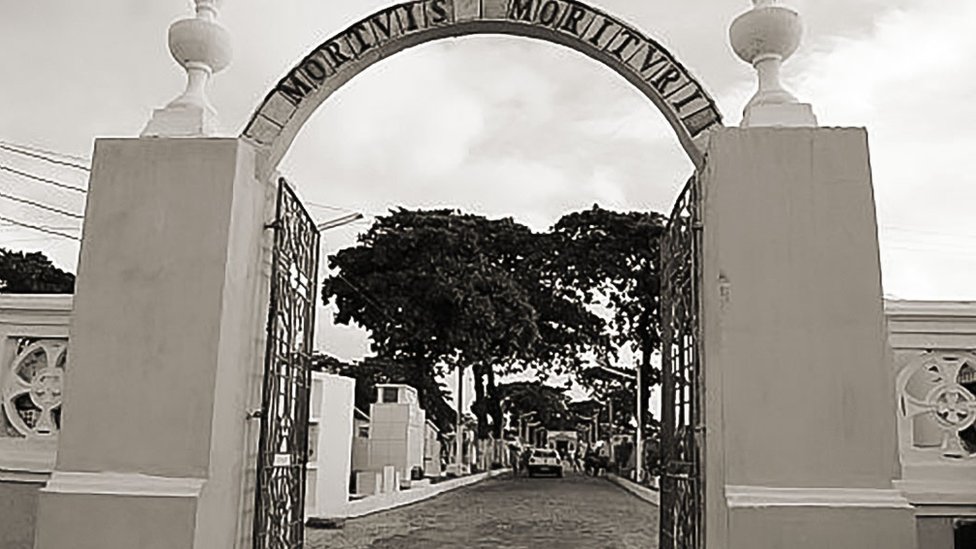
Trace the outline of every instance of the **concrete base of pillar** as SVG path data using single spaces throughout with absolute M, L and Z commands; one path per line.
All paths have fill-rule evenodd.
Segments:
M 217 131 L 217 121 L 216 114 L 212 109 L 195 105 L 179 105 L 155 109 L 151 118 L 142 133 L 142 137 L 204 137 L 214 135 Z
M 817 120 L 810 104 L 800 103 L 779 104 L 761 104 L 747 107 L 744 111 L 744 116 L 741 124 L 742 128 L 759 127 L 817 127 Z
M 817 507 L 795 506 L 731 508 L 729 512 L 729 548 L 778 549 L 788 547 L 792 549 L 859 549 L 874 548 L 897 549 L 914 549 L 916 545 L 913 511 L 909 508 Z
M 199 503 L 198 496 L 173 497 L 150 494 L 94 493 L 59 493 L 47 491 L 42 493 L 37 520 L 39 526 L 35 534 L 35 548 L 108 549 L 137 547 L 144 549 L 194 548 L 195 522 Z

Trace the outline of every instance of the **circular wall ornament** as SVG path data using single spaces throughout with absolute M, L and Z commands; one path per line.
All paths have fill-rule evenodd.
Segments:
M 60 429 L 60 416 L 63 397 L 64 371 L 67 360 L 67 341 L 46 339 L 35 341 L 26 346 L 14 359 L 4 377 L 2 392 L 2 407 L 8 421 L 17 432 L 26 437 L 31 438 L 56 436 Z
M 954 384 L 952 385 L 942 385 L 935 388 L 927 400 L 933 404 L 932 412 L 939 424 L 956 431 L 963 431 L 972 425 L 976 419 L 976 397 L 960 385 Z
M 976 458 L 971 442 L 963 441 L 963 432 L 972 427 L 976 421 L 976 396 L 962 383 L 963 374 L 976 364 L 976 354 L 969 352 L 938 351 L 924 353 L 903 369 L 898 378 L 897 388 L 901 415 L 905 420 L 927 415 L 941 432 L 939 451 L 944 458 Z

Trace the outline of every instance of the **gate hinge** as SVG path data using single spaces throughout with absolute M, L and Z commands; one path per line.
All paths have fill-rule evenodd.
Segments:
M 691 226 L 693 231 L 703 231 L 704 225 L 702 222 L 698 221 L 694 222 L 693 222 Z
M 248 420 L 261 419 L 264 415 L 263 409 L 259 408 L 255 409 L 246 412 L 245 417 Z
M 281 228 L 281 221 L 280 219 L 276 219 L 276 220 L 270 223 L 266 223 L 264 226 L 265 229 L 272 229 L 276 230 L 280 228 Z

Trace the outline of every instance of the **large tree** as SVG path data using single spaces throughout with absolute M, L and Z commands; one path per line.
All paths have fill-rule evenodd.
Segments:
M 595 205 L 590 209 L 565 215 L 553 226 L 552 233 L 558 244 L 549 264 L 549 269 L 563 287 L 575 288 L 584 302 L 593 307 L 604 308 L 610 312 L 609 332 L 612 343 L 618 347 L 627 347 L 638 356 L 643 382 L 639 390 L 646 411 L 649 400 L 649 388 L 660 381 L 660 370 L 651 364 L 652 354 L 661 347 L 660 302 L 660 242 L 667 219 L 657 212 L 615 212 Z
M 324 280 L 323 299 L 337 303 L 336 323 L 355 323 L 370 331 L 373 350 L 381 355 L 427 368 L 472 368 L 475 374 L 475 400 L 485 403 L 475 409 L 481 438 L 487 436 L 491 425 L 497 437 L 501 435 L 502 417 L 496 377 L 531 367 L 568 369 L 578 363 L 581 352 L 601 337 L 604 322 L 557 282 L 547 268 L 551 241 L 509 218 L 493 220 L 452 210 L 396 210 L 378 218 L 354 247 L 343 249 L 329 259 L 335 273 Z
M 0 248 L 0 293 L 73 293 L 74 288 L 75 276 L 58 268 L 41 252 L 24 253 Z

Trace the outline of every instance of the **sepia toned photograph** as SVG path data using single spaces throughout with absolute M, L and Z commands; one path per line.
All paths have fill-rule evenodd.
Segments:
M 976 175 L 967 165 L 976 152 L 976 0 L 84 0 L 0 1 L 0 549 L 976 549 Z

